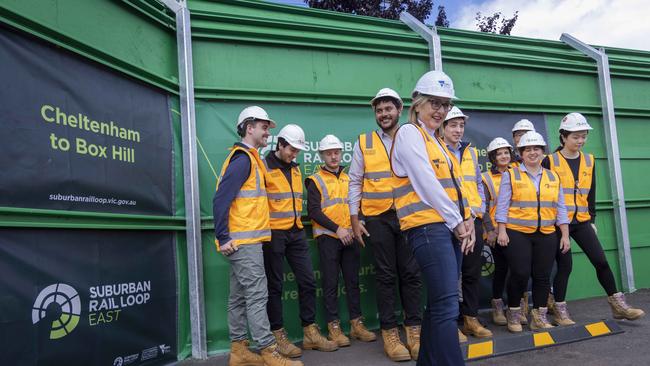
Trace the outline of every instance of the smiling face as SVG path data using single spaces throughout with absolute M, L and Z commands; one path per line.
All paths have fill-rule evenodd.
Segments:
M 510 148 L 505 147 L 507 148 L 501 148 L 496 151 L 495 159 L 497 167 L 502 169 L 507 167 L 510 163 L 511 161 L 511 157 Z
M 414 107 L 418 118 L 430 130 L 437 130 L 442 124 L 448 112 L 451 108 L 450 98 L 446 98 L 433 96 L 428 96 L 423 101 Z
M 528 166 L 537 166 L 541 165 L 541 162 L 544 157 L 544 148 L 541 146 L 527 146 L 519 150 L 521 154 L 524 163 Z
M 399 121 L 399 119 L 402 109 L 401 105 L 399 108 L 391 99 L 383 99 L 375 103 L 374 107 L 375 116 L 377 124 L 384 132 L 389 131 L 395 127 Z
M 276 157 L 283 162 L 288 164 L 295 160 L 300 150 L 287 143 L 283 146 L 279 143 L 276 153 Z
M 248 124 L 246 128 L 246 138 L 250 144 L 256 148 L 263 147 L 267 146 L 267 140 L 270 134 L 270 125 L 269 121 L 259 120 Z
M 452 146 L 456 146 L 460 141 L 464 135 L 465 123 L 465 118 L 454 118 L 449 120 L 444 123 L 443 131 L 444 135 L 444 139 L 446 143 Z
M 564 148 L 571 152 L 575 152 L 576 153 L 582 149 L 587 140 L 588 131 L 578 131 L 569 133 L 565 138 L 563 135 Z

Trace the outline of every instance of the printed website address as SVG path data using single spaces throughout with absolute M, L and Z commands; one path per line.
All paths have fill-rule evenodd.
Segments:
M 134 206 L 137 204 L 135 200 L 128 200 L 112 198 L 105 198 L 93 196 L 80 196 L 68 194 L 63 195 L 59 193 L 55 194 L 49 194 L 49 201 L 61 201 L 74 202 L 91 203 L 107 205 L 114 205 L 121 206 L 125 205 L 130 206 Z

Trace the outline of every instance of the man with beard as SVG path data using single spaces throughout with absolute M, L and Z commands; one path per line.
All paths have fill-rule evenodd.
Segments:
M 379 129 L 360 135 L 354 146 L 350 170 L 349 199 L 351 222 L 354 236 L 360 243 L 364 243 L 364 234 L 372 249 L 375 260 L 377 292 L 377 303 L 385 353 L 392 361 L 417 360 L 421 325 L 421 281 L 419 268 L 413 256 L 412 251 L 401 232 L 395 209 L 393 189 L 395 177 L 391 173 L 389 155 L 404 103 L 397 93 L 389 88 L 382 88 L 371 101 Z M 407 341 L 405 346 L 400 339 L 397 319 L 395 315 L 395 285 L 398 285 L 404 316 L 404 325 Z

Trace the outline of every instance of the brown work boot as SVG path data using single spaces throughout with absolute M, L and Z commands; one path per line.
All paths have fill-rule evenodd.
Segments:
M 340 320 L 336 320 L 328 323 L 328 339 L 335 342 L 338 347 L 345 347 L 350 346 L 350 340 L 343 332 L 340 326 Z
M 466 335 L 459 329 L 458 330 L 459 343 L 463 343 L 468 342 L 468 339 Z
M 501 299 L 492 299 L 492 320 L 495 325 L 501 325 L 499 326 L 507 325 L 507 320 L 505 316 L 504 305 L 503 300 Z
M 531 330 L 548 329 L 553 328 L 553 325 L 548 321 L 547 316 L 548 309 L 545 307 L 539 307 L 539 308 L 531 310 L 531 315 L 530 328 Z
M 289 340 L 285 329 L 281 328 L 272 332 L 276 340 L 278 352 L 284 356 L 293 358 L 300 357 L 302 353 L 301 349 L 296 346 L 291 342 Z
M 406 361 L 411 360 L 411 356 L 408 350 L 401 341 L 399 335 L 398 328 L 397 327 L 386 330 L 382 330 L 382 336 L 384 344 L 384 351 L 387 356 L 393 361 Z
M 263 358 L 259 355 L 249 350 L 249 340 L 231 341 L 231 347 L 229 361 L 229 366 L 264 366 L 264 362 Z
M 513 333 L 517 333 L 522 332 L 522 328 L 520 320 L 521 320 L 521 307 L 510 307 L 506 312 L 507 326 L 508 331 Z
M 376 340 L 376 335 L 372 332 L 368 330 L 365 326 L 361 317 L 350 320 L 351 327 L 350 332 L 350 336 L 355 339 L 365 342 L 371 342 Z
M 417 361 L 418 356 L 420 347 L 420 341 L 421 325 L 414 325 L 410 326 L 404 325 L 405 332 L 406 336 L 406 346 L 410 353 L 412 360 Z
M 523 325 L 527 325 L 528 321 L 527 316 L 529 312 L 529 296 L 528 292 L 524 292 L 520 301 L 520 307 L 521 311 L 519 316 L 520 318 L 520 324 Z
M 313 323 L 303 328 L 304 338 L 302 348 L 308 350 L 317 350 L 327 352 L 336 351 L 338 348 L 337 343 L 329 340 L 323 336 L 320 332 L 319 327 Z
M 574 325 L 575 323 L 570 317 L 567 307 L 566 302 L 553 302 L 553 309 L 549 308 L 549 312 L 552 312 L 553 316 L 553 321 L 556 325 L 561 326 L 565 326 Z
M 492 332 L 484 327 L 478 320 L 476 317 L 467 316 L 463 316 L 464 322 L 463 333 L 467 335 L 472 335 L 478 338 L 485 338 L 492 337 Z
M 645 315 L 644 311 L 640 309 L 630 307 L 626 302 L 624 294 L 619 292 L 608 297 L 607 301 L 610 305 L 614 318 L 618 319 L 637 320 Z
M 263 366 L 304 366 L 302 362 L 298 360 L 292 360 L 280 354 L 277 348 L 277 344 L 274 344 L 261 350 L 261 356 L 264 362 Z

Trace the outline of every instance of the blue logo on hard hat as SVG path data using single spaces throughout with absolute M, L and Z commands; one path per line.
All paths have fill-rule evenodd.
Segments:
M 445 82 L 444 80 L 440 80 L 438 81 L 441 87 L 444 87 L 445 83 Z

